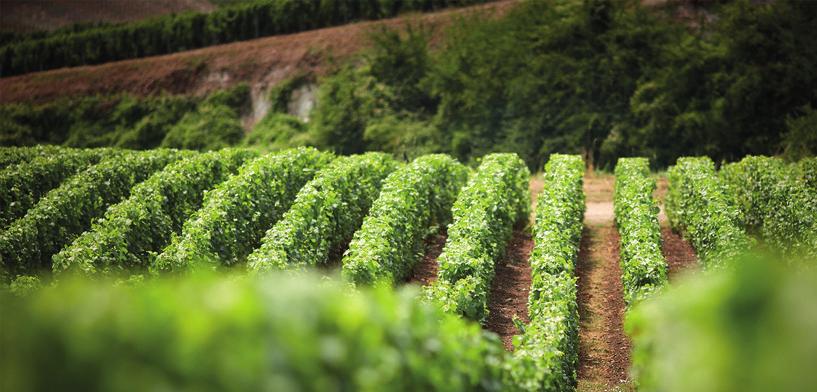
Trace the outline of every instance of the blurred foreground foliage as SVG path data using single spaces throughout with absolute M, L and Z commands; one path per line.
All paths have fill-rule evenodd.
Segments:
M 504 351 L 497 338 L 486 335 L 479 326 L 448 315 L 416 299 L 414 288 L 395 292 L 389 287 L 353 293 L 342 285 L 309 277 L 270 276 L 260 279 L 196 275 L 179 281 L 173 279 L 121 285 L 74 279 L 20 298 L 1 293 L 0 307 L 6 316 L 2 320 L 0 371 L 9 390 L 264 390 L 285 391 L 308 390 L 497 390 Z
M 266 275 L 252 276 L 195 274 L 183 277 L 117 282 L 63 277 L 60 282 L 41 285 L 36 279 L 21 277 L 6 291 L 0 291 L 0 313 L 10 316 L 0 318 L 0 369 L 5 387 L 17 391 L 63 389 L 110 390 L 523 390 L 531 384 L 513 376 L 514 363 L 494 334 L 482 331 L 479 325 L 451 315 L 418 298 L 416 288 L 379 286 L 358 291 L 333 280 L 309 275 Z M 817 385 L 813 365 L 817 359 L 817 272 L 793 270 L 778 261 L 756 257 L 733 262 L 732 267 L 694 275 L 632 308 L 625 325 L 634 342 L 632 377 L 641 391 L 731 391 L 814 390 Z M 542 355 L 560 355 L 556 350 Z
M 776 390 L 797 391 L 816 390 L 817 380 L 814 365 L 817 361 L 817 271 L 793 271 L 778 261 L 774 262 L 758 257 L 751 257 L 739 261 L 726 270 L 706 275 L 691 276 L 679 285 L 674 285 L 663 295 L 647 301 L 630 312 L 625 327 L 633 340 L 632 373 L 640 391 L 767 391 Z

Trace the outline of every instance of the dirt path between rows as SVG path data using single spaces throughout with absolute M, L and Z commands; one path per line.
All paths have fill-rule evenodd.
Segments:
M 486 329 L 498 334 L 507 350 L 512 351 L 513 347 L 512 342 L 513 336 L 520 333 L 513 320 L 518 317 L 525 325 L 529 322 L 527 305 L 531 282 L 531 275 L 529 259 L 534 244 L 531 235 L 523 228 L 519 228 L 514 231 L 511 239 L 509 240 L 505 256 L 496 263 L 495 270 L 495 276 L 492 282 L 488 302 L 489 314 L 485 324 Z
M 438 258 L 442 251 L 447 239 L 447 234 L 444 227 L 439 233 L 429 236 L 425 241 L 425 253 L 422 259 L 416 264 L 411 276 L 408 280 L 408 283 L 424 285 L 428 285 L 435 281 L 437 277 L 438 265 Z
M 527 302 L 531 283 L 530 268 L 528 259 L 533 248 L 533 240 L 530 234 L 529 226 L 533 223 L 533 213 L 529 222 L 522 221 L 515 228 L 507 246 L 505 254 L 495 265 L 495 276 L 492 282 L 488 301 L 489 315 L 484 325 L 484 329 L 497 333 L 502 341 L 506 349 L 513 350 L 512 343 L 513 336 L 520 333 L 513 320 L 518 317 L 524 323 L 528 323 Z M 428 237 L 425 242 L 425 253 L 423 257 L 417 264 L 407 282 L 422 285 L 429 285 L 437 279 L 438 259 L 444 247 L 447 237 L 444 229 L 441 233 Z M 530 181 L 529 188 L 531 193 L 532 205 L 535 205 L 536 198 L 541 190 L 543 183 L 541 175 L 533 175 Z
M 658 202 L 660 207 L 659 216 L 659 222 L 661 226 L 662 246 L 662 253 L 668 264 L 668 276 L 671 283 L 676 281 L 679 277 L 685 275 L 690 272 L 698 270 L 697 257 L 693 247 L 678 233 L 674 232 L 671 228 L 664 206 L 664 200 L 668 191 L 668 182 L 666 176 L 660 176 L 656 181 L 657 187 L 653 195 Z
M 673 232 L 670 227 L 665 225 L 661 227 L 662 243 L 662 253 L 668 264 L 668 275 L 670 282 L 674 282 L 681 276 L 698 269 L 697 257 L 693 248 L 680 234 Z
M 495 265 L 495 276 L 491 283 L 491 287 L 488 301 L 489 314 L 484 326 L 487 330 L 497 333 L 508 351 L 513 351 L 512 341 L 514 336 L 521 333 L 513 322 L 516 317 L 525 324 L 529 323 L 527 303 L 531 284 L 531 274 L 529 260 L 534 244 L 530 229 L 534 222 L 536 201 L 544 185 L 542 174 L 533 174 L 529 182 L 529 190 L 531 197 L 531 213 L 528 225 L 520 223 L 514 230 L 511 238 L 508 242 L 505 254 Z
M 625 308 L 619 260 L 619 235 L 614 225 L 612 198 L 612 176 L 589 176 L 585 180 L 585 191 L 587 199 L 587 209 L 577 266 L 579 313 L 580 313 L 578 387 L 579 391 L 592 391 L 627 390 L 631 389 L 628 376 L 631 348 L 629 339 L 623 331 L 623 324 Z
M 514 318 L 518 317 L 523 323 L 528 323 L 527 301 L 531 284 L 530 267 L 528 260 L 533 247 L 533 240 L 525 226 L 521 225 L 515 229 L 508 243 L 505 256 L 497 262 L 488 301 L 489 315 L 484 325 L 485 329 L 494 332 L 499 336 L 507 350 L 513 351 L 512 341 L 513 336 L 520 333 L 514 324 Z M 411 284 L 428 285 L 433 283 L 437 279 L 438 265 L 438 259 L 444 247 L 448 235 L 443 230 L 441 233 L 433 235 L 425 240 L 425 253 L 422 259 L 416 264 L 411 276 L 406 282 Z

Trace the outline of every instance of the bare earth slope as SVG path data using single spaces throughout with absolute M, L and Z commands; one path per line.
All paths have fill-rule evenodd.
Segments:
M 442 28 L 461 16 L 477 12 L 492 16 L 503 14 L 516 2 L 511 0 L 420 15 L 414 15 L 372 22 L 365 22 L 287 35 L 275 36 L 159 56 L 108 63 L 99 65 L 60 69 L 4 78 L 0 78 L 0 103 L 28 101 L 43 102 L 62 97 L 125 92 L 143 96 L 167 92 L 177 94 L 200 94 L 246 82 L 258 88 L 274 85 L 301 72 L 324 73 L 332 64 L 348 58 L 367 46 L 369 35 L 381 27 L 400 27 L 410 23 L 419 23 L 436 28 L 435 38 L 439 39 Z

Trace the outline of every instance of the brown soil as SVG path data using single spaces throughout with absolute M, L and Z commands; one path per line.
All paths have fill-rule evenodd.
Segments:
M 98 65 L 59 69 L 4 78 L 0 78 L 0 103 L 21 102 L 44 102 L 66 96 L 77 96 L 98 94 L 129 93 L 141 96 L 154 95 L 162 93 L 202 95 L 217 89 L 223 89 L 245 81 L 255 88 L 264 89 L 301 73 L 324 74 L 343 60 L 351 58 L 369 45 L 369 36 L 381 27 L 401 28 L 409 24 L 422 24 L 436 30 L 432 44 L 439 43 L 443 28 L 464 15 L 475 13 L 491 16 L 502 15 L 517 2 L 511 0 L 378 21 L 357 23 L 293 34 L 275 36 L 159 56 L 115 62 Z
M 605 225 L 586 225 L 583 233 L 577 268 L 578 280 L 578 295 L 580 318 L 580 327 L 579 338 L 580 342 L 578 375 L 580 388 L 585 385 L 603 385 L 608 389 L 619 387 L 628 383 L 628 374 L 631 347 L 630 342 L 623 329 L 625 307 L 619 262 L 619 234 L 611 222 Z
M 318 268 L 327 271 L 336 271 L 341 267 L 342 263 L 342 259 L 344 254 L 348 248 L 349 242 L 350 241 L 346 241 L 341 244 L 337 246 L 330 248 L 325 262 L 318 265 Z
M 668 181 L 666 175 L 661 175 L 656 178 L 656 189 L 653 194 L 654 198 L 660 203 L 663 203 L 667 193 L 668 189 Z
M 425 241 L 425 254 L 421 260 L 415 266 L 411 276 L 408 280 L 409 283 L 424 285 L 428 285 L 435 281 L 437 277 L 438 265 L 437 259 L 442 252 L 444 246 L 447 238 L 447 234 L 444 229 L 439 233 L 428 237 Z
M 529 184 L 529 189 L 531 196 L 531 211 L 534 211 L 539 195 L 543 189 L 544 185 L 543 173 L 535 173 L 531 178 Z M 531 214 L 533 218 L 534 214 Z
M 585 177 L 584 189 L 587 201 L 587 208 L 577 265 L 579 310 L 580 316 L 578 386 L 579 390 L 594 390 L 630 389 L 628 374 L 631 347 L 629 339 L 623 331 L 623 324 L 625 309 L 619 259 L 619 235 L 614 225 L 613 198 L 614 176 L 596 173 Z
M 505 255 L 495 264 L 495 275 L 492 281 L 488 302 L 489 313 L 484 328 L 498 334 L 507 350 L 513 351 L 512 341 L 514 336 L 520 333 L 514 322 L 514 318 L 519 318 L 525 325 L 529 322 L 527 305 L 531 282 L 531 276 L 529 258 L 534 246 L 534 241 L 527 227 L 533 224 L 535 214 L 531 213 L 528 224 L 521 222 L 515 227 L 512 236 L 507 245 Z M 533 174 L 529 182 L 529 191 L 531 195 L 531 212 L 535 210 L 536 201 L 544 185 L 542 174 Z
M 691 245 L 679 234 L 672 231 L 670 227 L 665 226 L 661 228 L 662 240 L 662 252 L 667 262 L 669 269 L 669 280 L 673 281 L 687 272 L 697 270 L 698 266 L 696 253 Z
M 530 234 L 523 228 L 515 229 L 508 244 L 505 256 L 496 263 L 495 270 L 495 276 L 492 281 L 488 304 L 489 314 L 485 325 L 486 329 L 498 334 L 507 350 L 513 351 L 512 341 L 513 336 L 521 333 L 514 324 L 514 318 L 517 317 L 526 324 L 529 322 L 527 305 L 531 282 L 531 275 L 529 259 L 534 243 Z
M 661 225 L 662 245 L 662 253 L 668 264 L 668 274 L 671 282 L 688 272 L 698 270 L 697 257 L 693 247 L 680 234 L 675 232 L 670 228 L 668 219 L 665 212 L 664 205 L 664 200 L 668 191 L 668 183 L 666 175 L 661 175 L 656 180 L 657 187 L 653 195 L 660 205 L 659 220 Z
M 611 203 L 613 199 L 613 194 L 615 181 L 615 177 L 611 174 L 599 172 L 595 172 L 585 176 L 583 187 L 587 203 L 601 202 L 606 203 Z

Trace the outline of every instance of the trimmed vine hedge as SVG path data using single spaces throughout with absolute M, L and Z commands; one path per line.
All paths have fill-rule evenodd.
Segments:
M 356 284 L 372 284 L 378 282 L 395 283 L 406 278 L 423 254 L 424 239 L 435 230 L 450 223 L 452 206 L 468 177 L 468 168 L 449 156 L 442 154 L 433 154 L 417 158 L 408 165 L 394 172 L 386 179 L 381 192 L 359 230 L 355 233 L 342 262 L 342 274 L 345 279 Z
M 761 237 L 766 244 L 790 257 L 787 259 L 798 259 L 791 256 L 811 256 L 812 259 L 817 258 L 817 190 L 808 187 L 808 184 L 794 173 L 782 177 L 770 190 L 770 206 L 764 219 L 761 231 Z
M 817 193 L 817 157 L 802 159 L 798 164 L 799 175 L 800 181 L 802 181 L 807 188 L 811 190 L 811 192 Z
M 543 189 L 538 197 L 534 230 L 534 248 L 530 256 L 531 276 L 532 283 L 528 303 L 529 323 L 522 334 L 514 338 L 515 351 L 512 360 L 506 363 L 506 373 L 510 385 L 519 390 L 571 391 L 575 389 L 579 344 L 578 336 L 579 322 L 575 268 L 578 257 L 585 207 L 583 188 L 584 162 L 579 155 L 552 154 L 546 164 Z
M 614 199 L 615 220 L 620 236 L 620 261 L 625 302 L 630 307 L 648 297 L 667 283 L 667 264 L 661 250 L 661 233 L 658 217 L 659 209 L 652 196 L 656 186 L 655 180 L 650 177 L 648 158 L 620 158 L 615 168 L 616 181 Z
M 770 208 L 774 208 L 771 192 L 772 188 L 786 177 L 793 174 L 791 169 L 780 159 L 761 156 L 747 156 L 740 161 L 723 165 L 719 171 L 719 175 L 727 195 L 738 209 L 740 216 L 740 221 L 749 232 L 758 232 L 763 225 L 765 217 L 769 214 Z
M 18 147 L 14 146 L 8 147 L 0 147 L 0 170 L 4 170 L 14 165 L 30 161 L 37 157 L 57 153 L 63 149 L 62 147 L 49 145 L 36 145 L 38 146 L 26 147 Z
M 197 276 L 184 279 L 156 279 L 133 287 L 72 280 L 22 298 L 0 292 L 0 313 L 14 317 L 0 317 L 0 347 L 0 372 L 7 390 L 187 390 L 204 391 L 227 390 L 268 391 L 446 391 L 501 390 L 499 366 L 507 355 L 495 335 L 484 333 L 481 328 L 416 299 L 414 290 L 385 288 L 351 292 L 342 285 L 310 277 L 274 276 L 261 278 Z
M 327 262 L 330 252 L 345 246 L 359 227 L 379 193 L 384 179 L 397 168 L 397 162 L 389 155 L 377 152 L 338 158 L 318 173 L 315 178 L 301 189 L 291 207 L 284 215 L 265 235 L 260 246 L 247 259 L 249 269 L 255 272 L 277 269 L 300 268 L 322 264 Z
M 63 247 L 89 228 L 94 220 L 103 215 L 108 206 L 128 196 L 134 185 L 140 182 L 169 163 L 180 158 L 182 154 L 174 150 L 153 150 L 144 152 L 127 152 L 106 158 L 98 164 L 72 177 L 66 182 L 46 195 L 23 217 L 17 220 L 4 232 L 0 235 L 0 260 L 10 275 L 27 274 L 51 268 L 51 257 Z
M 530 197 L 528 187 L 530 173 L 524 162 L 514 153 L 497 153 L 483 157 L 482 162 L 458 196 L 452 208 L 453 222 L 448 229 L 448 238 L 439 259 L 438 279 L 429 289 L 428 295 L 436 301 L 447 311 L 481 322 L 488 316 L 487 297 L 494 274 L 494 262 L 502 256 L 515 224 L 529 219 Z
M 71 270 L 87 274 L 121 274 L 147 268 L 151 263 L 151 259 L 169 243 L 172 234 L 180 232 L 185 221 L 200 208 L 206 192 L 234 173 L 245 160 L 256 154 L 246 151 L 229 149 L 195 155 L 171 164 L 134 188 L 128 199 L 108 209 L 103 219 L 94 224 L 93 228 L 79 236 L 73 243 L 54 256 L 52 268 L 55 273 Z
M 694 247 L 700 261 L 705 268 L 716 267 L 744 252 L 751 246 L 751 241 L 739 224 L 741 220 L 739 211 L 726 195 L 724 188 L 715 171 L 714 163 L 707 157 L 685 157 L 678 159 L 677 164 L 668 170 L 669 187 L 665 202 L 666 212 L 674 229 L 681 231 Z
M 817 255 L 817 192 L 810 185 L 814 175 L 809 168 L 810 160 L 804 160 L 800 164 L 790 165 L 777 158 L 761 156 L 748 156 L 737 162 L 725 165 L 719 172 L 728 194 L 741 213 L 745 224 L 750 232 L 755 233 L 771 248 L 791 256 L 797 253 Z
M 172 241 L 156 259 L 150 269 L 155 273 L 186 271 L 192 267 L 212 268 L 222 265 L 230 266 L 241 262 L 258 246 L 265 232 L 288 210 L 299 191 L 316 173 L 333 159 L 333 155 L 320 152 L 313 148 L 299 148 L 265 155 L 243 165 L 238 173 L 208 192 L 201 208 L 184 225 L 181 235 L 173 237 Z
M 65 149 L 63 150 L 56 150 L 52 153 L 39 155 L 27 162 L 21 163 L 0 172 L 0 230 L 4 229 L 15 220 L 21 217 L 32 207 L 50 190 L 57 187 L 68 177 L 97 163 L 106 155 L 116 153 L 115 150 L 99 149 L 77 150 Z

